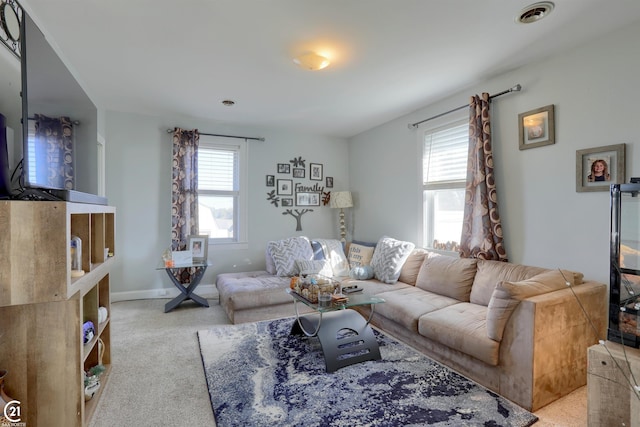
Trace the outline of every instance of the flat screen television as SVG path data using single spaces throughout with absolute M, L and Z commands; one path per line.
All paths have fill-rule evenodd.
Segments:
M 22 188 L 18 198 L 37 200 L 65 200 L 106 204 L 106 199 L 97 196 L 97 108 L 30 16 L 24 12 L 21 28 L 21 64 L 23 157 L 22 162 Z

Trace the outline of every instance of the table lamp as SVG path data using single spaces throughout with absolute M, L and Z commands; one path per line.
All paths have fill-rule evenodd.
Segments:
M 345 243 L 346 241 L 345 237 L 346 233 L 344 209 L 347 208 L 353 207 L 352 195 L 350 191 L 342 191 L 338 192 L 334 192 L 331 194 L 330 203 L 331 208 L 340 208 L 340 230 L 341 242 Z

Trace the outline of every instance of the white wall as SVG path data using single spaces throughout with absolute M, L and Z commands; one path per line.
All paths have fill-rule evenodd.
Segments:
M 626 182 L 633 176 L 640 176 L 640 160 L 637 101 L 640 97 L 640 88 L 637 82 L 640 71 L 640 22 L 550 59 L 480 83 L 435 104 L 356 136 L 349 141 L 350 184 L 355 196 L 354 218 L 356 239 L 374 241 L 384 234 L 421 243 L 421 198 L 420 183 L 418 131 L 408 129 L 407 125 L 467 103 L 471 95 L 483 92 L 496 93 L 520 83 L 523 91 L 495 99 L 491 107 L 494 156 L 498 189 L 498 203 L 504 231 L 506 248 L 510 261 L 551 268 L 559 267 L 581 271 L 588 278 L 608 283 L 609 253 L 609 192 L 576 193 L 575 164 L 576 150 L 622 143 L 626 144 Z M 519 151 L 517 117 L 522 112 L 555 103 L 556 144 Z
M 265 175 L 276 175 L 276 179 L 285 177 L 276 173 L 276 163 L 286 163 L 299 156 L 306 160 L 307 177 L 310 162 L 324 164 L 324 176 L 334 176 L 334 191 L 349 189 L 347 159 L 347 143 L 344 139 L 275 131 L 266 129 L 235 128 L 211 122 L 171 118 L 163 118 L 110 111 L 106 113 L 106 133 L 107 195 L 110 205 L 117 207 L 116 236 L 117 263 L 111 278 L 111 289 L 120 297 L 153 297 L 156 290 L 173 287 L 164 272 L 155 270 L 160 263 L 162 253 L 170 244 L 171 159 L 172 137 L 166 131 L 177 126 L 187 129 L 197 129 L 206 133 L 266 137 L 266 142 L 248 141 L 249 169 L 248 229 L 249 240 L 247 249 L 225 249 L 209 248 L 209 260 L 213 263 L 202 280 L 203 285 L 214 283 L 216 274 L 220 272 L 247 271 L 264 269 L 264 252 L 267 241 L 297 235 L 334 238 L 338 237 L 338 213 L 327 206 L 316 207 L 302 217 L 302 232 L 295 232 L 296 222 L 292 216 L 281 214 L 284 210 L 280 205 L 277 209 L 267 201 L 267 192 L 274 188 L 265 186 Z

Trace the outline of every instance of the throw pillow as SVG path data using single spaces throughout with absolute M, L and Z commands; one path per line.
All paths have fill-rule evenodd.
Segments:
M 273 242 L 268 242 L 265 251 L 265 255 L 266 271 L 270 274 L 275 276 L 277 272 L 276 268 L 275 263 L 272 256 L 270 254 L 269 248 L 269 244 Z
M 410 285 L 415 286 L 419 272 L 423 264 L 425 258 L 431 256 L 437 256 L 439 255 L 421 248 L 416 248 L 411 253 L 405 262 L 403 266 L 398 280 Z
M 574 286 L 582 283 L 583 274 L 564 270 L 549 270 L 523 281 L 516 282 L 502 281 L 498 283 L 494 290 L 489 303 L 487 313 L 487 334 L 490 339 L 500 342 L 503 336 L 505 326 L 511 315 L 519 303 L 523 300 L 530 297 L 543 294 L 561 289 L 567 288 L 568 284 Z
M 370 265 L 371 260 L 374 251 L 374 247 L 370 247 L 352 243 L 349 245 L 348 260 L 349 264 L 352 269 L 359 266 Z
M 365 265 L 363 266 L 357 266 L 351 269 L 349 276 L 350 278 L 358 280 L 368 280 L 373 278 L 374 276 L 373 268 L 369 265 Z
M 293 276 L 299 273 L 295 261 L 299 259 L 302 260 L 312 260 L 314 255 L 309 239 L 301 236 L 302 237 L 293 237 L 277 241 L 268 242 L 268 249 L 276 267 L 276 275 L 281 276 Z
M 441 295 L 456 299 L 463 302 L 469 302 L 473 283 L 476 272 L 477 260 L 468 258 L 461 258 L 445 255 L 426 257 L 416 279 L 416 287 Z
M 315 274 L 320 274 L 324 276 L 331 277 L 332 275 L 332 269 L 330 263 L 326 260 L 306 260 L 300 259 L 295 261 L 298 273 Z
M 378 242 L 375 248 L 372 258 L 371 263 L 376 279 L 385 283 L 391 284 L 396 283 L 400 275 L 401 270 L 404 263 L 409 256 L 411 252 L 415 247 L 414 243 L 398 240 L 384 235 Z

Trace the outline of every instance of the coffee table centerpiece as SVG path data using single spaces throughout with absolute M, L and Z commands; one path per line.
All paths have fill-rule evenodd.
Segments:
M 291 335 L 301 335 L 318 338 L 323 352 L 327 372 L 332 372 L 342 367 L 369 360 L 377 360 L 381 358 L 377 341 L 369 323 L 373 315 L 375 304 L 384 303 L 384 299 L 363 294 L 345 296 L 340 293 L 340 282 L 332 278 L 322 277 L 313 279 L 308 277 L 292 281 L 290 289 L 285 290 L 293 297 L 296 318 L 291 330 Z M 349 308 L 362 305 L 371 305 L 370 317 L 365 320 L 358 312 Z M 298 308 L 299 302 L 315 310 L 315 313 L 300 315 Z

